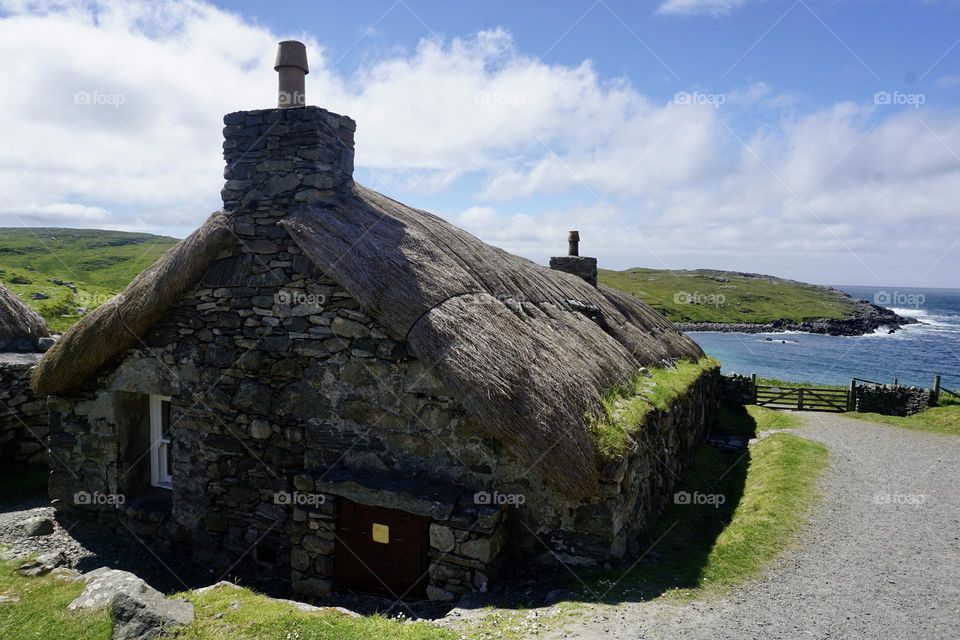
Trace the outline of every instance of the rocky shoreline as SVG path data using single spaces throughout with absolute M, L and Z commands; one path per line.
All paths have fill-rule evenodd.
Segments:
M 739 333 L 777 333 L 791 331 L 838 336 L 857 336 L 873 333 L 879 329 L 887 329 L 891 333 L 901 329 L 904 325 L 917 324 L 919 320 L 901 316 L 889 309 L 861 300 L 853 300 L 854 312 L 852 317 L 844 319 L 818 319 L 797 323 L 784 320 L 778 320 L 771 323 L 714 323 L 706 322 L 684 323 L 675 323 L 676 327 L 682 332 L 703 331 Z

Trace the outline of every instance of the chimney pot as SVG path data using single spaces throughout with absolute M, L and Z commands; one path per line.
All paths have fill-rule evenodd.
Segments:
M 275 68 L 279 75 L 278 108 L 284 108 L 305 106 L 305 77 L 309 72 L 305 45 L 298 41 L 281 41 L 278 46 Z
M 570 230 L 568 236 L 568 241 L 569 247 L 568 256 L 579 256 L 579 242 L 580 238 L 578 230 Z

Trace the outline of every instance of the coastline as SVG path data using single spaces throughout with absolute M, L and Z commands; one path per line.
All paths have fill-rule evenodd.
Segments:
M 853 317 L 841 319 L 822 318 L 804 321 L 799 323 L 786 320 L 779 320 L 769 323 L 752 323 L 678 322 L 673 324 L 682 332 L 702 331 L 728 333 L 772 333 L 795 332 L 840 336 L 858 336 L 874 333 L 879 329 L 887 329 L 889 333 L 894 333 L 905 325 L 921 323 L 918 319 L 901 316 L 889 309 L 857 299 Z

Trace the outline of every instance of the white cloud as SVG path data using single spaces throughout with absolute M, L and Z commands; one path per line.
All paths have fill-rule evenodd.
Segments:
M 576 65 L 549 64 L 521 52 L 510 33 L 500 28 L 452 39 L 425 39 L 412 51 L 390 50 L 349 76 L 336 69 L 321 44 L 302 34 L 277 34 L 201 2 L 2 4 L 8 15 L 0 19 L 0 56 L 12 63 L 0 67 L 0 119 L 8 124 L 0 151 L 0 223 L 77 225 L 187 233 L 218 205 L 222 181 L 221 118 L 226 112 L 273 105 L 276 79 L 272 64 L 277 40 L 287 37 L 305 38 L 311 55 L 308 100 L 357 119 L 357 164 L 376 187 L 417 205 L 419 197 L 437 194 L 463 203 L 447 212 L 452 219 L 487 240 L 541 261 L 564 248 L 566 229 L 580 227 L 586 248 L 611 265 L 731 266 L 758 269 L 785 257 L 777 273 L 796 268 L 826 274 L 835 268 L 858 270 L 852 279 L 870 283 L 875 274 L 920 275 L 956 238 L 955 204 L 960 197 L 960 113 L 873 105 L 869 99 L 801 112 L 802 100 L 762 81 L 701 96 L 724 98 L 683 103 L 652 99 L 624 80 L 602 78 L 588 59 Z M 732 10 L 741 2 L 673 2 L 666 5 Z M 901 258 L 891 253 L 891 245 L 913 248 Z M 956 265 L 960 257 L 947 256 L 941 266 Z
M 701 15 L 706 14 L 716 16 L 725 16 L 745 5 L 747 0 L 664 0 L 657 9 L 657 13 L 673 15 Z

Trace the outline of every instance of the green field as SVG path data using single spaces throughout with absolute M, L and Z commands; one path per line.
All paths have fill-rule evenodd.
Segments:
M 141 233 L 50 228 L 2 228 L 0 232 L 0 282 L 16 293 L 45 318 L 54 331 L 63 331 L 81 317 L 123 289 L 135 276 L 148 267 L 178 240 L 172 238 Z M 635 268 L 624 271 L 599 270 L 599 282 L 634 295 L 662 312 L 673 322 L 768 323 L 778 320 L 797 322 L 826 318 L 847 318 L 852 316 L 853 306 L 844 293 L 830 288 L 767 276 L 710 270 L 683 271 Z
M 709 270 L 663 270 L 635 268 L 622 271 L 599 270 L 598 278 L 601 283 L 631 294 L 664 313 L 673 322 L 769 323 L 779 319 L 797 323 L 808 320 L 849 318 L 854 314 L 851 300 L 842 292 L 831 288 L 761 275 Z
M 81 317 L 84 312 L 95 308 L 123 289 L 135 276 L 155 262 L 159 256 L 176 243 L 176 239 L 148 234 L 113 231 L 48 228 L 1 228 L 0 233 L 0 283 L 13 291 L 44 317 L 53 331 L 63 331 Z

